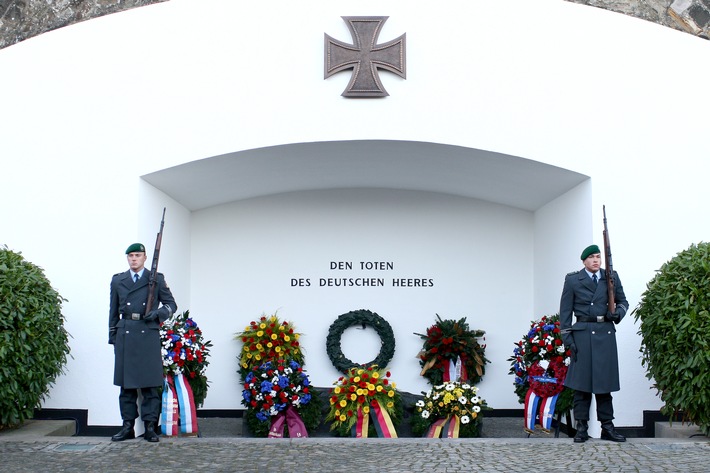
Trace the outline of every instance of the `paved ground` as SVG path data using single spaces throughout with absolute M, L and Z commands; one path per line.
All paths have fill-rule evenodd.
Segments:
M 515 422 L 489 422 L 488 434 L 504 433 L 513 429 L 518 438 L 487 437 L 476 439 L 432 439 L 412 438 L 390 439 L 344 439 L 320 437 L 294 440 L 286 439 L 274 440 L 243 437 L 226 423 L 212 419 L 204 420 L 201 429 L 219 435 L 221 429 L 230 429 L 229 437 L 163 438 L 155 445 L 140 439 L 112 443 L 109 438 L 87 437 L 52 437 L 32 435 L 0 435 L 0 472 L 143 472 L 150 470 L 165 472 L 190 471 L 221 472 L 367 472 L 428 473 L 469 471 L 492 472 L 530 472 L 534 470 L 552 472 L 707 472 L 710 459 L 710 442 L 707 437 L 683 439 L 633 439 L 621 444 L 594 439 L 582 444 L 575 444 L 564 435 L 557 439 L 541 432 L 527 439 Z
M 423 439 L 343 439 L 325 438 L 272 440 L 247 438 L 190 438 L 162 439 L 158 444 L 151 444 L 140 439 L 116 443 L 108 439 L 88 437 L 67 437 L 62 439 L 46 437 L 41 439 L 14 441 L 0 441 L 0 471 L 17 472 L 144 472 L 148 470 L 166 472 L 189 471 L 222 472 L 392 472 L 403 473 L 479 471 L 484 472 L 530 472 L 535 470 L 550 472 L 707 472 L 710 459 L 710 443 L 703 441 L 680 440 L 634 439 L 622 444 L 594 440 L 578 445 L 567 439 Z

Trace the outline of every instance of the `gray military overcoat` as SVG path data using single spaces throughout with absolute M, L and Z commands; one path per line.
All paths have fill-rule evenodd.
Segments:
M 598 322 L 583 322 L 577 320 L 577 316 L 591 317 L 602 316 L 608 313 L 607 305 L 608 299 L 606 273 L 605 269 L 600 270 L 600 280 L 596 285 L 584 269 L 568 274 L 565 279 L 560 305 L 560 327 L 563 333 L 563 341 L 567 347 L 576 346 L 576 361 L 572 360 L 564 384 L 575 390 L 594 393 L 608 393 L 620 390 L 615 322 L 610 321 Z M 615 301 L 621 313 L 619 322 L 629 308 L 618 274 L 614 271 L 615 291 Z
M 134 313 L 144 315 L 148 296 L 149 271 L 147 269 L 137 283 L 132 280 L 130 271 L 114 275 L 110 285 L 110 302 L 109 329 L 116 328 L 114 344 L 115 361 L 114 368 L 114 384 L 129 389 L 161 386 L 163 382 L 163 373 L 159 327 L 159 323 L 167 319 L 178 308 L 162 273 L 157 273 L 153 305 L 154 309 L 160 307 L 159 321 L 131 320 L 130 315 Z

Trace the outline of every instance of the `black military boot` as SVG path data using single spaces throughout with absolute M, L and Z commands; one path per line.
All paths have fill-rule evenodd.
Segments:
M 124 420 L 122 428 L 118 433 L 111 437 L 111 441 L 122 441 L 135 438 L 134 425 L 134 420 Z
M 149 442 L 159 442 L 159 437 L 155 430 L 155 422 L 151 421 L 144 422 L 145 428 L 144 439 Z
M 610 421 L 602 423 L 601 428 L 602 429 L 601 434 L 601 439 L 606 440 L 617 442 L 625 442 L 626 438 L 621 434 L 615 430 L 613 423 Z
M 576 420 L 576 434 L 574 438 L 574 443 L 581 443 L 586 441 L 589 439 L 588 430 L 588 424 L 587 420 Z

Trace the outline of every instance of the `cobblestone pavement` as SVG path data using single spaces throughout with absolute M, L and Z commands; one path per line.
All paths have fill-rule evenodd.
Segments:
M 111 442 L 109 438 L 86 437 L 40 437 L 12 440 L 0 436 L 0 471 L 15 472 L 143 472 L 150 470 L 165 472 L 190 471 L 223 472 L 390 472 L 402 473 L 479 471 L 484 472 L 529 472 L 533 470 L 553 472 L 707 472 L 710 459 L 710 444 L 707 440 L 679 439 L 631 439 L 621 444 L 593 439 L 583 444 L 574 444 L 570 438 L 513 438 L 443 439 L 406 438 L 398 439 L 348 439 L 330 438 L 290 439 L 220 438 L 161 438 L 160 443 L 148 443 L 141 438 L 122 442 Z

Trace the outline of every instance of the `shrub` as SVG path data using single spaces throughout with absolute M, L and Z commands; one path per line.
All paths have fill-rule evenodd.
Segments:
M 61 305 L 64 300 L 51 286 L 42 269 L 24 260 L 20 253 L 12 252 L 5 247 L 0 249 L 0 427 L 15 426 L 32 417 L 34 410 L 49 392 L 49 388 L 63 369 L 69 351 L 68 334 L 63 325 L 64 319 L 61 313 Z
M 681 415 L 683 419 L 698 425 L 705 435 L 710 434 L 710 348 L 710 243 L 701 243 L 689 247 L 664 264 L 649 283 L 635 312 L 636 321 L 641 320 L 639 333 L 642 337 L 642 362 L 647 368 L 647 378 L 655 380 L 655 386 L 665 404 L 660 412 L 672 416 Z

